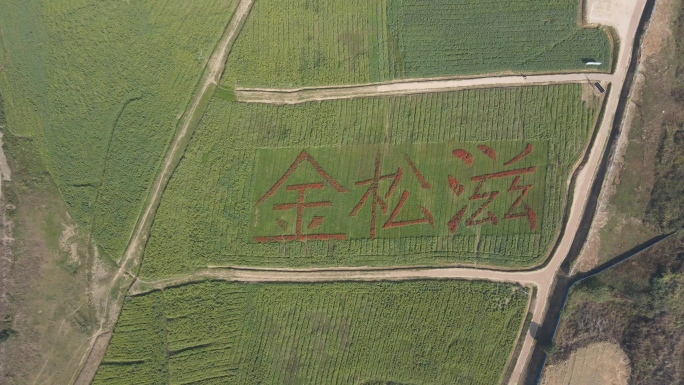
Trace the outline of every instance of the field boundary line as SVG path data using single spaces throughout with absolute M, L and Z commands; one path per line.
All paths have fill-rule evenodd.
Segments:
M 544 265 L 540 265 L 529 267 L 508 267 L 504 266 L 466 263 L 457 263 L 453 264 L 431 265 L 400 265 L 378 266 L 341 266 L 319 267 L 302 267 L 298 268 L 284 267 L 253 266 L 237 265 L 208 265 L 197 268 L 203 270 L 226 269 L 238 271 L 262 271 L 277 272 L 300 273 L 333 272 L 371 272 L 375 271 L 420 270 L 435 270 L 462 269 L 482 271 L 492 271 L 504 273 L 522 273 L 538 271 Z
M 522 78 L 526 77 L 530 78 L 542 76 L 569 75 L 584 75 L 592 77 L 612 76 L 613 74 L 609 72 L 592 71 L 570 70 L 564 71 L 560 70 L 552 72 L 536 72 L 530 73 L 507 71 L 468 75 L 458 75 L 427 77 L 420 77 L 393 79 L 384 81 L 350 84 L 339 84 L 306 86 L 287 88 L 247 87 L 243 87 L 238 85 L 232 86 L 233 89 L 238 90 L 271 91 L 278 92 L 294 92 L 311 90 L 330 89 L 346 89 L 370 86 L 375 86 L 392 85 L 408 83 L 421 83 L 437 81 L 481 80 L 484 79 L 496 79 L 514 77 Z
M 445 80 L 439 79 L 411 80 L 399 82 L 352 86 L 338 86 L 300 89 L 266 89 L 236 88 L 234 92 L 238 102 L 278 104 L 295 104 L 316 101 L 346 99 L 379 96 L 390 96 L 453 91 L 465 89 L 496 87 L 518 87 L 532 85 L 542 85 L 572 83 L 581 83 L 601 81 L 613 83 L 617 79 L 614 74 L 591 73 L 578 73 L 543 75 L 517 75 L 498 77 L 489 77 Z

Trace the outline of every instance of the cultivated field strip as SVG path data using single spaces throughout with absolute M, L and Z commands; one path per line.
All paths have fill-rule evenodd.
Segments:
M 483 73 L 496 73 L 504 71 L 545 72 L 559 72 L 584 69 L 583 59 L 606 63 L 599 68 L 605 72 L 610 69 L 612 42 L 604 30 L 596 28 L 580 29 L 578 19 L 580 2 L 575 0 L 563 0 L 551 2 L 534 0 L 512 1 L 485 0 L 471 1 L 436 0 L 431 1 L 411 0 L 387 0 L 387 22 L 390 36 L 395 39 L 395 54 L 390 56 L 394 78 L 408 78 Z
M 218 282 L 198 283 L 132 297 L 127 302 L 107 355 L 93 384 L 130 383 L 129 373 L 139 372 L 136 383 L 160 382 L 178 384 L 212 383 L 267 384 L 300 383 L 323 384 L 371 384 L 378 382 L 450 384 L 455 382 L 488 385 L 498 382 L 508 362 L 508 356 L 517 338 L 529 298 L 528 290 L 519 285 L 453 281 L 298 284 L 249 284 Z M 119 360 L 117 352 L 127 349 L 137 358 L 129 363 Z M 163 337 L 154 353 L 148 351 L 151 338 Z M 139 322 L 130 324 L 125 321 L 139 317 Z
M 594 95 L 589 87 L 577 84 L 564 85 L 479 89 L 384 98 L 377 97 L 282 106 L 230 102 L 214 99 L 163 197 L 145 254 L 142 274 L 146 279 L 182 274 L 207 265 L 279 266 L 285 267 L 413 265 L 467 263 L 506 266 L 532 266 L 541 262 L 556 237 L 564 207 L 570 172 L 585 150 L 601 107 L 602 99 Z M 547 143 L 549 157 L 545 163 L 544 201 L 539 220 L 541 231 L 529 233 L 529 223 L 521 220 L 519 226 L 528 225 L 527 234 L 457 233 L 456 237 L 412 236 L 408 233 L 401 239 L 369 239 L 355 238 L 342 241 L 327 241 L 276 243 L 254 243 L 250 227 L 254 219 L 254 178 L 271 178 L 276 181 L 301 150 L 318 148 L 318 162 L 325 168 L 336 169 L 337 156 L 324 154 L 325 147 L 352 148 L 361 145 L 403 145 L 409 143 L 484 143 L 516 141 L 520 152 L 529 143 L 540 140 Z M 254 160 L 258 150 L 263 148 L 284 149 L 293 153 L 292 159 L 279 158 L 274 163 L 282 169 L 258 176 Z M 351 177 L 344 177 L 344 169 L 335 178 L 352 178 L 363 167 L 372 166 L 375 153 L 359 153 L 346 168 Z M 428 166 L 424 171 L 428 176 L 437 166 Z M 449 151 L 444 160 L 456 159 Z M 224 143 L 241 143 L 238 148 Z M 448 175 L 435 174 L 437 179 Z
M 117 328 L 107 349 L 104 363 L 100 364 L 94 384 L 154 384 L 161 383 L 161 374 L 167 371 L 167 333 L 164 315 L 163 304 L 158 302 L 160 295 L 156 293 L 136 301 L 129 301 L 126 307 L 129 311 L 122 313 L 117 322 Z
M 257 1 L 228 61 L 222 82 L 229 84 L 257 81 L 263 76 L 282 80 L 270 85 L 283 85 L 292 83 L 317 84 L 324 79 L 329 82 L 341 84 L 372 81 L 385 78 L 388 74 L 386 52 L 382 43 L 384 29 L 382 1 L 353 0 L 349 1 L 320 1 L 314 2 L 303 0 L 271 1 Z

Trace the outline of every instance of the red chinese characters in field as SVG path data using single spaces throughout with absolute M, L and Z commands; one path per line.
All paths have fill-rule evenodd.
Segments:
M 507 192 L 520 194 L 503 216 L 503 220 L 527 219 L 531 230 L 537 229 L 537 213 L 527 204 L 523 202 L 534 185 L 521 185 L 521 177 L 526 174 L 533 174 L 536 170 L 536 166 L 530 166 L 474 176 L 471 181 L 477 183 L 473 194 L 468 198 L 468 202 L 454 215 L 448 223 L 449 228 L 452 234 L 457 231 L 472 204 L 476 209 L 465 221 L 465 226 L 475 226 L 489 223 L 494 226 L 498 226 L 500 219 L 488 208 L 500 195 L 501 191 L 484 191 L 488 181 L 506 178 L 513 178 Z M 528 143 L 526 147 L 517 155 L 502 165 L 505 167 L 512 166 L 533 152 L 533 145 Z M 454 177 L 449 175 L 449 185 L 454 194 L 460 198 L 466 187 Z M 462 149 L 453 150 L 453 155 L 462 160 L 469 166 L 473 165 L 473 155 Z M 496 151 L 488 146 L 481 145 L 477 148 L 494 161 L 498 158 Z
M 290 203 L 273 204 L 273 211 L 279 211 L 296 210 L 296 227 L 295 234 L 268 236 L 254 236 L 254 241 L 262 243 L 267 242 L 282 242 L 316 240 L 345 240 L 347 235 L 340 233 L 304 233 L 304 210 L 328 207 L 332 207 L 333 203 L 329 201 L 306 202 L 306 194 L 308 190 L 322 190 L 328 185 L 339 193 L 345 193 L 350 191 L 341 185 L 330 175 L 324 170 L 318 162 L 305 151 L 302 151 L 286 172 L 274 185 L 271 189 L 258 200 L 257 206 L 261 205 L 270 197 L 276 194 L 281 187 L 286 184 L 288 180 L 302 163 L 308 162 L 323 179 L 323 182 L 287 185 L 284 189 L 288 192 L 297 192 L 297 201 Z M 307 226 L 307 230 L 314 230 L 323 224 L 325 219 L 323 216 L 314 216 Z M 283 231 L 287 230 L 287 222 L 276 218 L 277 223 Z
M 383 214 L 387 214 L 389 209 L 388 205 L 388 201 L 394 193 L 402 180 L 404 176 L 404 169 L 400 166 L 396 172 L 382 175 L 382 157 L 378 151 L 375 161 L 374 174 L 372 178 L 356 182 L 356 186 L 369 186 L 360 200 L 350 213 L 350 217 L 356 217 L 365 204 L 370 198 L 371 212 L 371 217 L 370 236 L 374 240 L 377 236 L 378 207 Z M 397 228 L 413 225 L 428 224 L 434 227 L 434 218 L 431 212 L 422 205 L 417 205 L 424 217 L 408 220 L 397 220 L 402 210 L 412 194 L 408 190 L 404 189 L 401 194 L 399 201 L 384 224 L 382 229 Z M 420 183 L 422 189 L 429 189 L 432 187 L 427 181 L 424 176 L 418 169 L 412 159 L 406 154 L 405 159 L 410 169 Z M 380 193 L 380 183 L 386 180 L 392 181 L 384 195 Z
M 325 169 L 305 150 L 301 151 L 281 177 L 272 185 L 259 185 L 268 191 L 256 201 L 255 232 L 252 238 L 256 243 L 343 240 L 351 238 L 394 238 L 406 236 L 448 236 L 475 226 L 485 234 L 495 234 L 537 230 L 539 217 L 534 209 L 541 205 L 540 196 L 533 182 L 544 178 L 546 169 L 532 160 L 539 159 L 546 149 L 543 144 L 536 150 L 532 144 L 506 144 L 502 146 L 480 144 L 454 149 L 447 144 L 438 144 L 434 147 L 450 158 L 448 163 L 439 163 L 429 147 L 419 147 L 417 151 L 401 151 L 385 147 L 347 153 L 334 148 L 329 151 L 340 151 L 339 162 L 322 148 L 311 151 L 314 155 L 329 159 Z M 370 159 L 360 155 L 367 154 L 372 150 L 376 156 Z M 416 159 L 407 153 L 423 156 Z M 373 162 L 360 165 L 355 162 Z M 265 227 L 256 228 L 260 222 Z M 508 220 L 510 225 L 502 226 Z

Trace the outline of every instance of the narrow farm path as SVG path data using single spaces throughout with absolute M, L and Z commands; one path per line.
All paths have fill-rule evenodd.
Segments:
M 604 155 L 619 103 L 621 93 L 631 60 L 635 36 L 647 0 L 632 0 L 628 26 L 620 28 L 620 47 L 614 74 L 578 73 L 521 76 L 505 76 L 444 80 L 426 80 L 368 85 L 283 90 L 249 89 L 240 88 L 235 91 L 239 101 L 256 103 L 293 104 L 311 101 L 433 92 L 438 92 L 470 88 L 593 81 L 611 82 L 612 88 L 604 107 L 604 116 L 583 167 L 577 172 L 567 223 L 555 250 L 546 266 L 530 271 L 502 271 L 473 268 L 428 268 L 408 269 L 399 267 L 380 269 L 263 269 L 211 266 L 187 276 L 148 282 L 136 277 L 141 260 L 142 248 L 149 234 L 151 223 L 165 187 L 183 151 L 192 122 L 203 113 L 202 98 L 217 85 L 231 46 L 252 5 L 253 0 L 241 0 L 225 34 L 209 62 L 207 75 L 183 118 L 181 127 L 168 153 L 147 205 L 112 283 L 112 288 L 134 279 L 127 292 L 130 296 L 181 284 L 211 279 L 246 282 L 305 282 L 434 279 L 456 279 L 489 280 L 497 282 L 512 282 L 537 287 L 537 293 L 532 320 L 536 324 L 542 324 L 549 304 L 549 297 L 560 266 L 568 254 L 579 228 L 599 166 Z M 513 385 L 520 384 L 535 345 L 533 331 L 524 331 L 524 341 L 508 384 Z M 109 311 L 109 328 L 118 317 L 120 300 Z
M 440 279 L 449 278 L 456 279 L 489 280 L 497 282 L 508 282 L 539 286 L 543 283 L 544 269 L 525 272 L 514 272 L 468 268 L 435 268 L 407 269 L 401 268 L 342 270 L 329 269 L 325 270 L 318 269 L 304 270 L 293 269 L 289 270 L 210 267 L 196 272 L 187 276 L 164 279 L 156 281 L 145 281 L 138 278 L 132 286 L 129 295 L 137 295 L 156 290 L 209 279 L 242 282 L 307 282 L 352 281 L 403 280 L 426 279 Z
M 223 72 L 228 54 L 255 0 L 241 0 L 219 43 L 209 59 L 201 85 L 181 119 L 180 128 L 172 143 L 164 161 L 161 171 L 154 184 L 146 207 L 139 221 L 135 232 L 124 254 L 119 268 L 113 278 L 111 288 L 116 287 L 118 283 L 128 275 L 135 275 L 139 266 L 142 252 L 142 247 L 146 242 L 154 215 L 161 199 L 162 193 L 168 182 L 186 146 L 190 128 L 204 112 L 205 108 L 201 108 L 202 102 L 209 92 L 213 92 Z M 109 321 L 114 322 L 118 317 L 118 310 L 110 312 Z
M 304 282 L 430 279 L 466 279 L 516 283 L 535 286 L 537 290 L 536 302 L 533 306 L 533 323 L 542 325 L 549 303 L 549 297 L 560 266 L 567 256 L 580 225 L 593 183 L 612 128 L 622 89 L 630 64 L 636 32 L 647 0 L 635 0 L 627 28 L 622 28 L 621 44 L 614 74 L 586 73 L 487 77 L 470 79 L 426 80 L 344 87 L 326 87 L 311 89 L 272 90 L 262 89 L 236 89 L 236 97 L 243 102 L 282 104 L 293 104 L 312 101 L 447 91 L 469 88 L 500 86 L 519 86 L 533 84 L 550 84 L 591 81 L 602 81 L 611 83 L 612 88 L 604 107 L 604 116 L 584 165 L 578 172 L 571 206 L 565 229 L 557 246 L 547 265 L 537 270 L 520 272 L 488 270 L 473 268 L 435 268 L 413 269 L 398 268 L 376 269 L 259 269 L 211 266 L 188 276 L 148 282 L 137 279 L 131 287 L 130 294 L 134 295 L 171 286 L 208 279 L 216 279 L 245 282 Z M 518 356 L 508 385 L 520 384 L 535 345 L 534 330 L 526 330 L 522 348 Z
M 238 101 L 252 103 L 285 104 L 295 104 L 316 101 L 347 99 L 374 96 L 382 96 L 403 95 L 434 92 L 442 92 L 474 88 L 523 86 L 528 85 L 538 85 L 595 81 L 615 82 L 618 78 L 616 74 L 582 72 L 578 73 L 533 75 L 519 75 L 458 79 L 426 79 L 352 86 L 342 86 L 311 88 L 279 89 L 235 88 L 235 94 Z

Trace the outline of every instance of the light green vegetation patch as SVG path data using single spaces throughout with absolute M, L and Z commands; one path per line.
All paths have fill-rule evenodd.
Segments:
M 537 218 L 542 214 L 547 161 L 546 142 L 488 142 L 488 146 L 463 143 L 404 144 L 391 146 L 375 145 L 307 148 L 303 154 L 298 148 L 262 149 L 257 152 L 252 204 L 256 208 L 251 226 L 254 240 L 258 242 L 282 242 L 290 240 L 389 238 L 490 234 L 509 234 L 538 233 L 542 227 Z
M 8 0 L 3 2 L 0 20 L 5 51 L 3 69 L 0 73 L 0 88 L 3 94 L 10 129 L 18 135 L 35 136 L 43 145 L 43 155 L 71 215 L 83 226 L 91 226 L 94 240 L 106 254 L 115 259 L 122 254 L 167 146 L 194 91 L 209 57 L 229 21 L 236 4 L 236 0 L 218 0 L 191 2 L 181 0 L 121 1 L 97 1 L 56 0 L 47 2 Z
M 450 76 L 505 72 L 550 72 L 587 70 L 585 62 L 591 60 L 602 62 L 598 70 L 609 72 L 613 47 L 607 32 L 597 28 L 581 28 L 580 23 L 580 0 L 549 1 L 545 0 L 482 1 L 468 0 L 356 0 L 346 1 L 324 0 L 258 0 L 254 5 L 246 24 L 231 53 L 223 79 L 225 85 L 249 87 L 287 87 L 364 83 L 406 78 Z
M 396 283 L 245 284 L 241 283 L 211 282 L 183 286 L 132 298 L 127 301 L 104 360 L 93 384 L 201 383 L 206 384 L 358 384 L 379 382 L 432 385 L 462 383 L 489 385 L 499 383 L 520 328 L 529 298 L 527 291 L 517 285 L 459 281 L 415 281 Z
M 283 266 L 352 266 L 423 265 L 472 263 L 519 267 L 540 264 L 555 240 L 563 217 L 570 173 L 585 150 L 601 107 L 601 99 L 589 96 L 582 100 L 582 84 L 484 89 L 394 97 L 378 97 L 308 103 L 283 106 L 229 102 L 214 98 L 163 196 L 145 252 L 141 273 L 145 277 L 171 276 L 190 272 L 199 267 L 212 265 Z M 331 221 L 350 222 L 350 207 L 370 186 L 350 183 L 373 178 L 376 146 L 388 152 L 414 148 L 408 144 L 444 143 L 443 148 L 421 145 L 414 164 L 444 197 L 457 198 L 450 207 L 438 207 L 423 190 L 402 152 L 388 158 L 382 175 L 394 173 L 402 165 L 405 176 L 390 198 L 386 212 L 378 213 L 378 238 L 370 239 L 369 219 L 372 199 L 357 214 L 359 239 L 351 235 L 343 240 L 294 240 L 286 242 L 258 242 L 253 236 L 291 234 L 295 210 L 289 210 L 286 227 L 279 233 L 266 233 L 281 226 L 272 213 L 275 204 L 298 202 L 298 193 L 286 190 L 290 182 L 281 186 L 282 199 L 254 203 L 273 186 L 303 150 L 310 151 L 332 177 L 339 178 L 350 191 L 343 211 L 334 217 L 327 207 L 305 210 L 304 231 L 314 233 Z M 476 185 L 471 176 L 531 166 L 539 161 L 537 175 L 545 175 L 518 210 L 528 204 L 538 211 L 538 230 L 531 231 L 527 219 L 500 220 L 501 230 L 492 231 L 490 222 L 457 231 L 453 236 L 444 226 L 444 219 L 457 213 L 452 210 L 470 202 L 473 206 L 462 218 L 461 227 L 486 199 L 470 200 Z M 403 234 L 399 237 L 383 238 L 381 231 L 404 192 L 416 193 L 405 202 L 407 209 L 394 219 L 417 219 L 423 214 L 417 204 L 430 205 L 440 216 L 439 230 Z M 492 185 L 487 182 L 480 192 L 501 191 L 502 204 L 492 211 L 501 218 L 510 199 L 523 191 L 508 191 L 516 178 L 508 177 Z M 457 144 L 473 154 L 473 171 L 451 152 L 450 144 Z M 545 143 L 519 162 L 509 166 L 502 165 L 527 145 Z M 326 179 L 311 170 L 312 164 L 306 160 L 301 171 L 318 179 L 301 179 L 299 183 L 321 182 Z M 269 226 L 252 231 L 257 210 L 263 211 Z M 495 162 L 476 147 L 484 143 L 501 153 Z M 457 197 L 449 182 L 449 174 L 466 186 L 462 194 Z M 379 189 L 384 198 L 392 181 L 385 179 Z M 533 174 L 524 174 L 518 185 L 528 185 Z M 326 217 L 323 223 L 312 223 L 314 215 Z M 322 201 L 311 194 L 307 202 Z M 488 217 L 488 209 L 474 219 Z M 268 173 L 259 171 L 265 167 L 273 167 Z M 333 187 L 325 182 L 326 194 Z

